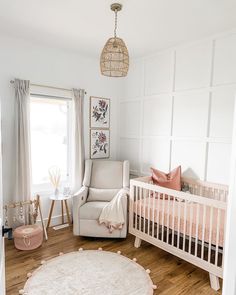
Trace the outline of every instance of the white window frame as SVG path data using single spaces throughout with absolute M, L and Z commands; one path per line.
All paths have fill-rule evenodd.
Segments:
M 71 134 L 72 120 L 72 95 L 62 96 L 59 92 L 58 96 L 55 92 L 52 94 L 48 93 L 48 91 L 30 91 L 30 100 L 36 98 L 49 99 L 62 100 L 67 101 L 67 154 L 67 177 L 66 181 L 62 181 L 61 184 L 62 186 L 67 184 L 71 184 L 72 158 L 72 138 Z M 49 183 L 35 184 L 32 183 L 32 187 L 31 187 L 33 195 L 34 194 L 39 193 L 43 193 L 47 194 L 53 191 L 52 183 L 48 182 Z

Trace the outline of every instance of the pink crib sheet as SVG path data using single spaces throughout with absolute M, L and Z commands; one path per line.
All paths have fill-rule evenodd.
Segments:
M 202 204 L 192 203 L 186 202 L 186 211 L 185 208 L 185 202 L 181 202 L 172 200 L 158 199 L 151 197 L 148 199 L 144 199 L 134 202 L 134 212 L 138 215 L 143 217 L 160 225 L 162 225 L 171 229 L 187 235 L 196 238 L 196 234 L 198 234 L 198 240 L 203 240 L 208 243 L 211 241 L 211 244 L 216 245 L 218 240 L 218 246 L 223 247 L 224 243 L 224 235 L 225 215 L 225 211 L 221 209 L 213 208 L 212 213 L 212 222 L 210 222 L 211 212 L 211 208 L 208 206 L 206 206 L 205 213 L 205 220 L 204 217 L 204 208 Z M 197 217 L 198 219 L 198 230 L 197 227 Z M 169 203 L 169 209 L 167 208 Z M 219 228 L 217 231 L 217 225 Z

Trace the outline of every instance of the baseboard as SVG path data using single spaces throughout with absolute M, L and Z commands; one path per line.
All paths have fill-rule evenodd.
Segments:
M 50 228 L 54 226 L 58 225 L 62 223 L 62 215 L 55 215 L 57 216 L 52 216 L 50 224 Z M 44 218 L 43 221 L 45 225 L 46 226 L 47 226 L 48 220 L 48 218 Z M 64 223 L 68 222 L 67 220 L 67 216 L 65 213 L 64 215 Z M 39 219 L 37 219 L 36 223 L 39 224 L 41 224 L 41 220 Z M 70 213 L 70 217 L 71 219 L 71 215 Z

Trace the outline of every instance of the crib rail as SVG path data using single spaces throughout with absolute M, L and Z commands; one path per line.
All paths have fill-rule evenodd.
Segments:
M 140 239 L 145 240 L 157 246 L 206 270 L 218 277 L 222 277 L 224 233 L 228 190 L 227 186 L 215 185 L 204 182 L 199 182 L 185 178 L 182 180 L 184 184 L 189 186 L 189 192 L 177 191 L 153 185 L 150 177 L 144 177 L 131 180 L 130 194 L 130 210 L 129 231 Z
M 209 182 L 187 178 L 182 177 L 182 186 L 187 187 L 188 187 L 191 194 L 193 194 L 213 199 L 222 201 L 227 202 L 228 192 L 228 187 L 227 185 L 217 184 Z

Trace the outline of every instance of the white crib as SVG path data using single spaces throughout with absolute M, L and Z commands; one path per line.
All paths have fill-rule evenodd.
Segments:
M 223 278 L 223 256 L 224 236 L 226 216 L 228 190 L 228 186 L 210 183 L 186 178 L 182 178 L 182 184 L 188 192 L 177 191 L 154 185 L 153 186 L 151 177 L 141 177 L 130 181 L 130 199 L 129 232 L 135 236 L 135 247 L 140 247 L 142 239 L 201 268 L 209 272 L 211 287 L 215 290 L 220 289 L 219 278 Z

